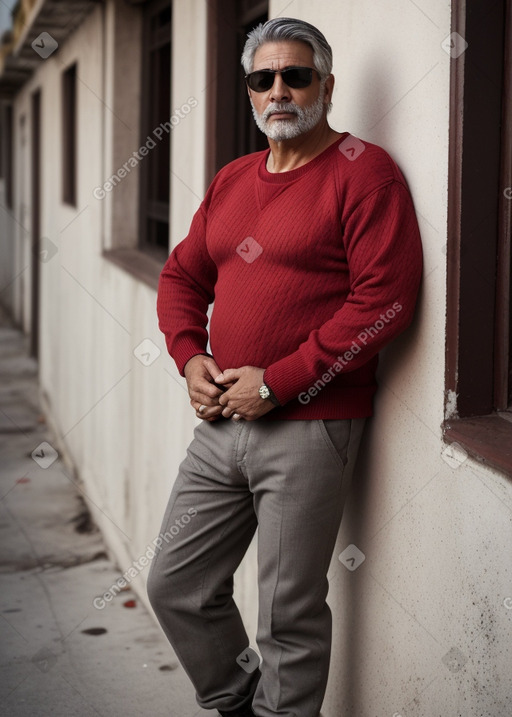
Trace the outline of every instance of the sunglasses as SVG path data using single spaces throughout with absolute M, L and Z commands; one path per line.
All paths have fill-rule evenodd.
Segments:
M 274 83 L 276 74 L 280 74 L 284 83 L 289 87 L 293 89 L 299 89 L 311 86 L 313 71 L 318 72 L 312 68 L 300 66 L 294 66 L 281 70 L 275 70 L 265 69 L 252 72 L 246 75 L 245 79 L 249 88 L 256 92 L 264 92 L 270 90 Z

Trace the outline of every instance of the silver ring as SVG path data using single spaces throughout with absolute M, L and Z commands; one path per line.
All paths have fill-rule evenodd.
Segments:
M 204 405 L 200 405 L 198 409 L 198 412 L 201 414 L 205 411 L 207 407 Z

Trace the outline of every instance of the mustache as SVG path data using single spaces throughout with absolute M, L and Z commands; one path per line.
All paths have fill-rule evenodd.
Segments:
M 299 113 L 296 105 L 292 103 L 271 103 L 264 111 L 261 116 L 263 120 L 267 120 L 271 115 L 276 113 L 285 112 L 293 114 L 297 117 Z

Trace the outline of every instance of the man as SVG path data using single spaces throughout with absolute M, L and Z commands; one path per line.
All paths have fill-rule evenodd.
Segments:
M 371 415 L 378 351 L 411 323 L 421 274 L 421 243 L 410 195 L 400 171 L 383 149 L 332 129 L 327 122 L 334 82 L 331 49 L 322 33 L 301 20 L 280 18 L 261 25 L 249 34 L 242 59 L 255 120 L 268 137 L 269 149 L 234 160 L 217 174 L 194 218 L 188 236 L 174 249 L 162 272 L 158 295 L 158 314 L 170 353 L 187 382 L 192 407 L 202 421 L 183 461 L 164 517 L 162 532 L 172 536 L 154 559 L 148 582 L 149 597 L 163 628 L 194 685 L 200 707 L 236 717 L 318 717 L 326 688 L 331 648 L 331 614 L 326 602 L 328 572 L 365 418 Z M 259 668 L 233 598 L 233 576 L 258 526 L 258 643 L 262 661 Z M 207 308 L 215 300 L 208 333 Z

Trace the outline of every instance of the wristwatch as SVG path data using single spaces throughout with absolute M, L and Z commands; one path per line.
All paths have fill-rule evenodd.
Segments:
M 272 403 L 276 406 L 280 406 L 280 405 L 276 397 L 270 388 L 264 383 L 259 389 L 259 393 L 260 397 L 264 400 L 266 399 L 270 399 Z

